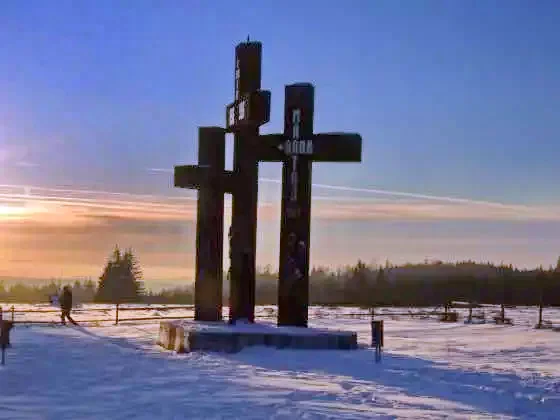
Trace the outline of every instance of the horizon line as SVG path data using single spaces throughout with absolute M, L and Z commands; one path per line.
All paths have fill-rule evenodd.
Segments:
M 407 266 L 424 267 L 457 266 L 463 264 L 470 264 L 481 267 L 496 268 L 511 266 L 513 270 L 525 271 L 554 270 L 554 264 L 549 264 L 547 270 L 541 265 L 533 267 L 524 267 L 511 264 L 505 264 L 502 260 L 500 263 L 488 261 L 484 262 L 472 260 L 445 261 L 436 259 L 427 259 L 416 262 L 411 261 L 393 265 L 390 260 L 386 260 L 384 264 L 372 263 L 365 263 L 365 266 L 369 268 L 388 270 L 402 268 L 407 268 Z M 45 277 L 40 277 L 9 275 L 0 275 L 0 286 L 4 280 L 12 281 L 25 280 L 48 281 L 56 282 L 68 280 L 77 281 L 86 281 L 90 280 L 95 281 L 99 280 L 98 275 L 53 276 Z M 346 269 L 355 265 L 362 261 L 358 258 L 355 263 L 350 263 L 334 267 L 322 265 L 316 265 L 310 266 L 310 275 L 313 270 L 325 269 L 329 272 L 335 272 L 341 269 Z M 147 279 L 139 279 L 143 282 L 168 283 L 183 282 L 194 283 L 194 278 L 189 280 L 176 278 L 172 279 L 160 279 L 151 278 Z M 270 274 L 278 274 L 278 267 L 273 267 L 269 264 L 255 266 L 257 270 L 263 270 L 270 266 L 272 270 Z M 258 271 L 259 274 L 265 274 L 261 271 Z M 227 281 L 224 275 L 224 281 Z

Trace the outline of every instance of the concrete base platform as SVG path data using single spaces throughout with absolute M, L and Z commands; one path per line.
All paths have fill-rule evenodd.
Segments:
M 271 324 L 246 324 L 230 325 L 223 322 L 198 322 L 194 321 L 180 322 L 172 322 L 162 321 L 160 325 L 158 344 L 167 349 L 179 352 L 204 351 L 237 352 L 245 347 L 254 346 L 264 346 L 279 349 L 347 350 L 358 349 L 356 332 L 337 331 L 321 329 L 293 327 L 277 327 Z

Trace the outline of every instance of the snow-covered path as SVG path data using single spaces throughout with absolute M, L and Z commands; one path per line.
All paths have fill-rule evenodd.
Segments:
M 237 354 L 201 354 L 175 355 L 154 345 L 158 324 L 82 328 L 68 327 L 17 327 L 13 332 L 13 348 L 9 350 L 7 365 L 0 369 L 0 419 L 104 419 L 139 418 L 186 419 L 241 418 L 246 419 L 343 418 L 558 418 L 560 409 L 560 333 L 533 330 L 528 327 L 506 327 L 491 325 L 442 324 L 432 321 L 403 321 L 386 321 L 386 350 L 381 363 L 376 364 L 371 350 L 318 352 L 259 349 L 247 349 Z M 362 341 L 368 339 L 369 327 L 364 321 L 350 321 L 341 327 L 358 329 Z M 333 326 L 333 320 L 315 321 L 317 326 Z

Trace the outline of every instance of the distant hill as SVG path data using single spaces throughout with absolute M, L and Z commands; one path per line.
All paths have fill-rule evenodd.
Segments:
M 492 278 L 498 276 L 500 267 L 488 263 L 478 263 L 469 261 L 456 263 L 448 263 L 437 261 L 412 264 L 406 264 L 398 266 L 383 267 L 387 280 L 393 281 L 398 277 L 402 278 L 424 280 L 446 278 L 444 277 L 472 276 L 476 278 Z M 0 276 L 0 283 L 6 287 L 19 283 L 30 285 L 43 285 L 52 282 L 65 284 L 77 281 L 84 282 L 91 278 L 96 284 L 99 279 L 86 277 L 59 278 L 35 278 L 8 276 Z M 145 279 L 144 282 L 147 289 L 155 292 L 165 289 L 172 289 L 186 287 L 192 287 L 195 279 L 169 279 L 165 280 Z M 277 278 L 276 272 L 257 273 L 257 283 L 274 282 Z M 227 281 L 227 273 L 224 273 L 224 294 L 229 293 L 229 281 Z M 323 272 L 336 271 L 327 267 L 314 268 Z M 522 273 L 534 274 L 536 270 L 517 270 Z M 371 267 L 374 274 L 378 269 Z
M 402 277 L 424 279 L 435 279 L 445 277 L 472 276 L 476 278 L 490 278 L 497 277 L 499 272 L 500 268 L 489 264 L 467 263 L 452 264 L 436 262 L 434 263 L 410 264 L 402 266 L 392 267 L 386 270 L 388 280 L 393 280 L 397 277 Z

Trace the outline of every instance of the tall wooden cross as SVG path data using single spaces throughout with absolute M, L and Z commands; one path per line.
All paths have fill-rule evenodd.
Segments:
M 260 126 L 268 122 L 270 114 L 270 92 L 261 90 L 261 66 L 262 44 L 258 42 L 245 42 L 237 45 L 235 52 L 235 78 L 234 101 L 226 107 L 226 128 L 204 127 L 199 130 L 199 165 L 175 166 L 175 187 L 199 189 L 197 208 L 197 242 L 195 282 L 195 320 L 212 321 L 221 319 L 222 308 L 223 260 L 223 213 L 224 193 L 231 193 L 233 197 L 230 243 L 230 321 L 235 322 L 240 319 L 254 321 L 255 291 L 255 269 L 258 180 L 258 159 L 255 153 Z M 226 131 L 234 133 L 234 167 L 232 172 L 224 169 Z
M 198 189 L 196 236 L 195 291 L 195 320 L 206 321 L 217 321 L 222 319 L 223 252 L 224 193 L 233 191 L 234 185 L 234 178 L 231 171 L 225 171 L 225 129 L 218 127 L 199 127 L 198 165 L 175 166 L 174 183 L 176 187 Z
M 307 326 L 309 297 L 309 266 L 312 162 L 361 162 L 361 135 L 354 133 L 333 133 L 313 134 L 314 98 L 314 85 L 306 83 L 285 86 L 284 134 L 259 135 L 259 147 L 257 153 L 260 161 L 268 162 L 275 161 L 283 161 L 282 180 L 282 196 L 278 300 L 278 325 Z
M 361 135 L 353 133 L 335 133 L 313 134 L 314 88 L 312 84 L 294 84 L 285 87 L 285 121 L 283 134 L 259 135 L 259 127 L 269 121 L 270 112 L 270 92 L 261 90 L 261 43 L 247 41 L 236 46 L 235 67 L 235 101 L 226 107 L 226 129 L 215 127 L 201 127 L 199 133 L 199 165 L 175 166 L 175 187 L 199 189 L 197 213 L 197 246 L 195 292 L 195 319 L 207 321 L 221 320 L 223 240 L 223 193 L 233 194 L 232 225 L 230 239 L 231 264 L 230 271 L 230 322 L 245 319 L 252 323 L 254 319 L 255 293 L 255 270 L 258 176 L 258 162 L 283 162 L 282 189 L 282 208 L 280 265 L 278 306 L 279 310 L 278 325 L 306 326 L 309 297 L 309 266 L 312 162 L 361 162 Z M 234 171 L 225 171 L 225 132 L 234 132 Z

